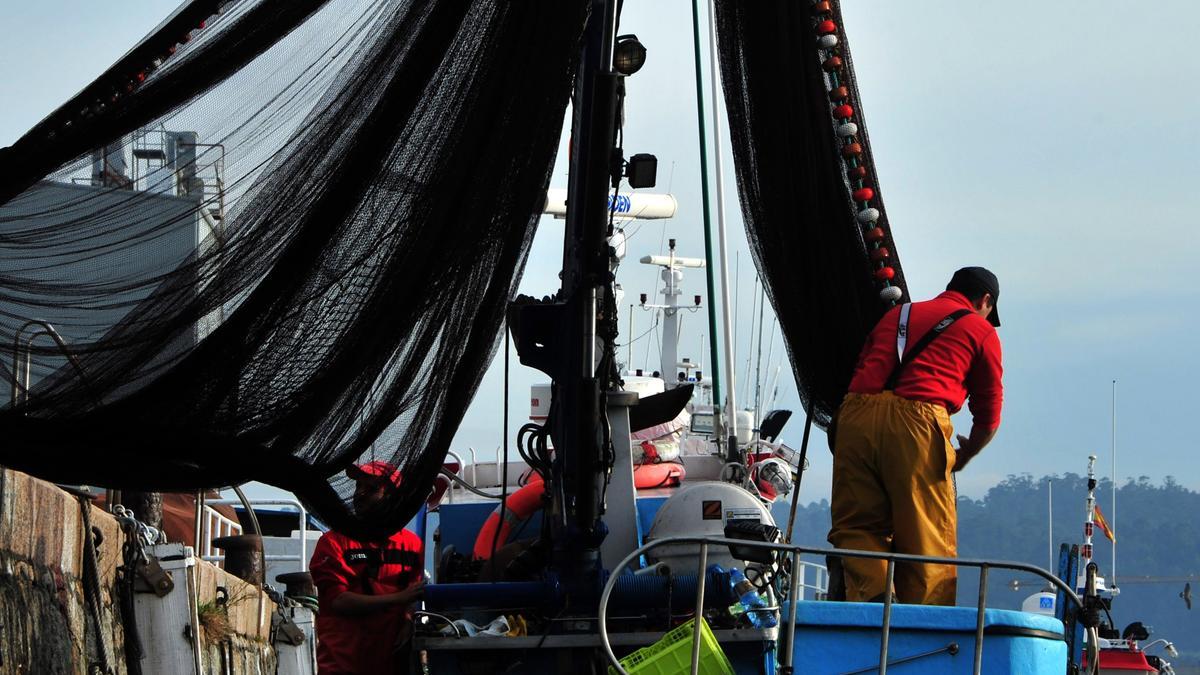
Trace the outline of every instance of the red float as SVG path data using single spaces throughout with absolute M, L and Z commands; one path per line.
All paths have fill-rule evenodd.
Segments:
M 840 102 L 846 100 L 849 96 L 848 88 L 844 86 L 840 86 L 833 89 L 830 93 L 830 98 L 834 101 Z
M 821 63 L 825 71 L 840 71 L 843 65 L 842 59 L 838 56 L 832 56 Z
M 843 104 L 834 108 L 834 116 L 840 119 L 846 119 L 852 117 L 854 113 L 853 107 L 847 104 Z
M 822 0 L 813 4 L 812 13 L 817 15 L 830 12 L 831 10 L 831 3 L 827 0 Z
M 879 247 L 879 248 L 872 250 L 870 256 L 872 261 L 876 262 L 880 262 L 890 258 L 890 251 L 885 247 Z
M 848 168 L 847 174 L 850 179 L 864 179 L 867 175 L 867 170 L 864 164 L 859 166 Z
M 866 238 L 868 242 L 875 242 L 882 241 L 885 237 L 884 231 L 879 227 L 874 227 L 866 233 Z
M 854 200 L 859 201 L 870 201 L 874 196 L 873 188 L 864 186 L 854 191 L 853 196 Z
M 842 151 L 843 157 L 848 159 L 851 158 L 856 157 L 862 154 L 862 148 L 860 144 L 856 143 L 849 143 L 843 147 Z
M 895 271 L 893 268 L 885 266 L 875 271 L 875 277 L 880 280 L 884 281 L 893 279 L 895 275 Z
M 822 35 L 835 33 L 837 30 L 837 25 L 831 20 L 825 20 L 818 23 L 817 28 L 817 32 Z

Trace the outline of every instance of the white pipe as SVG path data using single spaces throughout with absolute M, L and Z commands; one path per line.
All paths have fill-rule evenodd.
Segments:
M 736 397 L 735 372 L 728 273 L 728 264 L 725 216 L 721 125 L 719 111 L 718 65 L 716 56 L 715 13 L 711 0 L 708 4 L 710 47 L 710 78 L 713 95 L 713 121 L 716 201 L 717 205 L 716 211 L 718 228 L 719 258 L 722 309 L 723 351 L 726 369 L 728 411 L 726 417 L 728 428 L 727 437 L 733 439 L 737 437 Z M 718 407 L 721 402 L 714 402 Z

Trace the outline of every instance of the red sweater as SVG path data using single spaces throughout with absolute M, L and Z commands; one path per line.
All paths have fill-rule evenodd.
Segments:
M 973 313 L 962 317 L 931 342 L 901 374 L 893 393 L 904 398 L 943 405 L 952 414 L 958 412 L 967 396 L 974 424 L 988 430 L 999 427 L 1003 395 L 1000 341 L 995 329 L 985 318 Z M 849 389 L 851 393 L 869 394 L 880 393 L 897 362 L 896 339 L 900 306 L 890 309 L 871 332 L 862 351 Z M 972 307 L 966 297 L 956 291 L 946 291 L 932 300 L 914 303 L 910 311 L 907 346 L 910 350 L 934 325 L 957 310 Z
M 424 561 L 423 541 L 410 530 L 403 530 L 380 542 L 360 542 L 334 531 L 327 532 L 318 540 L 309 568 L 318 591 L 317 644 L 318 671 L 324 675 L 404 672 L 395 652 L 395 642 L 404 623 L 408 620 L 406 608 L 398 606 L 387 611 L 361 616 L 343 616 L 335 614 L 330 608 L 334 599 L 347 590 L 373 596 L 401 591 L 421 579 Z

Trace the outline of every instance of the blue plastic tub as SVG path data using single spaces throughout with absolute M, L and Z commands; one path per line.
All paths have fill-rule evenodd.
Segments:
M 847 673 L 863 669 L 878 670 L 883 605 L 875 603 L 857 603 L 802 601 L 798 605 L 793 665 L 797 673 Z M 897 604 L 893 606 L 887 672 L 916 674 L 971 673 L 973 668 L 977 609 L 965 607 L 938 607 Z M 992 674 L 1062 675 L 1066 670 L 1067 652 L 1062 623 L 1054 618 L 1016 611 L 988 609 L 986 613 L 981 672 Z M 788 620 L 785 606 L 782 620 Z

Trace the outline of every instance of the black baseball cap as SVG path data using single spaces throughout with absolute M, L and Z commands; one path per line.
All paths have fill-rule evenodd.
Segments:
M 995 274 L 983 267 L 965 267 L 956 271 L 945 290 L 961 292 L 969 297 L 973 296 L 977 297 L 985 293 L 989 293 L 993 301 L 993 309 L 987 320 L 995 327 L 1001 326 L 998 314 L 999 283 Z

